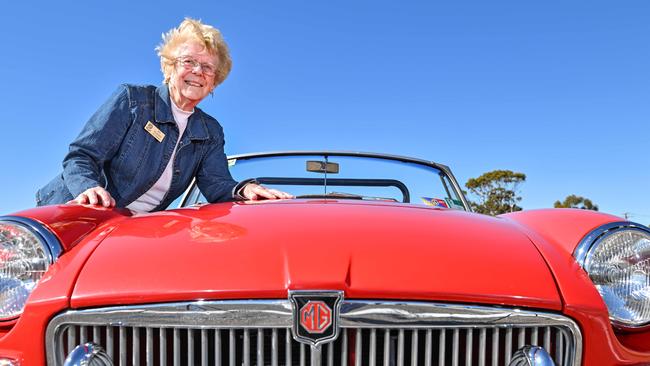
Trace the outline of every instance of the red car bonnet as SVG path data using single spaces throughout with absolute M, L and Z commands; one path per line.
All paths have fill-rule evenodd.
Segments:
M 389 203 L 325 200 L 289 200 L 272 202 L 216 204 L 137 216 L 125 220 L 102 242 L 81 271 L 72 296 L 72 306 L 78 308 L 91 306 L 209 299 L 286 298 L 288 289 L 327 289 L 344 290 L 346 298 L 425 300 L 516 305 L 559 310 L 561 303 L 553 278 L 538 251 L 526 236 L 505 220 L 453 210 Z

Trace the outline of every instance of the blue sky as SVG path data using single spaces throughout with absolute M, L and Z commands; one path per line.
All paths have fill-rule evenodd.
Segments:
M 226 131 L 226 152 L 231 154 L 272 150 L 326 149 L 384 152 L 433 160 L 450 166 L 461 183 L 493 169 L 509 169 L 525 173 L 528 178 L 521 191 L 524 209 L 551 207 L 554 201 L 573 193 L 592 199 L 603 211 L 619 215 L 632 212 L 631 220 L 650 224 L 650 153 L 650 3 L 644 0 L 559 2 L 487 1 L 458 2 L 416 1 L 250 1 L 141 2 L 120 0 L 107 2 L 8 2 L 0 15 L 0 39 L 3 49 L 0 59 L 0 100 L 2 129 L 0 191 L 0 215 L 34 205 L 33 192 L 59 173 L 67 147 L 90 115 L 121 82 L 159 84 L 162 78 L 154 49 L 163 33 L 189 15 L 220 28 L 231 48 L 234 65 L 230 78 L 199 106 L 219 120 Z

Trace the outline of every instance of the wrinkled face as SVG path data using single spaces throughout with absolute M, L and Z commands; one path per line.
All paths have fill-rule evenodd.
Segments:
M 170 93 L 173 100 L 181 109 L 190 110 L 211 92 L 214 87 L 214 75 L 208 75 L 205 73 L 215 72 L 218 61 L 217 56 L 208 52 L 203 45 L 193 41 L 189 41 L 180 45 L 176 51 L 176 62 L 171 73 L 169 83 Z

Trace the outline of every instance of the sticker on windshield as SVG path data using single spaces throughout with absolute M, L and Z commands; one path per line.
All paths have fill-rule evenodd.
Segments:
M 237 160 L 238 159 L 229 159 L 228 162 L 228 167 L 231 167 L 235 165 Z
M 443 199 L 426 197 L 421 197 L 422 201 L 427 205 L 429 206 L 445 208 L 449 208 L 448 204 Z
M 449 208 L 461 210 L 465 210 L 462 201 L 450 198 L 445 198 L 445 200 Z

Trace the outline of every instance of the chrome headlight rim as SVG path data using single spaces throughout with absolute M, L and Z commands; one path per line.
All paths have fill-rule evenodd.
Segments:
M 6 222 L 12 224 L 17 224 L 27 229 L 45 243 L 46 252 L 51 265 L 60 256 L 63 250 L 58 238 L 48 229 L 42 224 L 35 220 L 29 218 L 18 216 L 0 216 L 0 222 Z
M 581 240 L 574 252 L 574 257 L 580 266 L 589 274 L 587 270 L 591 261 L 591 254 L 593 249 L 597 248 L 600 243 L 608 237 L 613 234 L 620 231 L 636 231 L 650 235 L 650 228 L 644 225 L 628 221 L 618 221 L 602 225 L 594 229 Z M 638 324 L 633 324 L 619 320 L 613 317 L 608 306 L 608 311 L 611 324 L 615 327 L 619 329 L 631 331 L 636 331 L 650 328 L 650 320 L 646 322 Z
M 584 268 L 586 264 L 588 254 L 592 247 L 594 247 L 602 241 L 606 234 L 609 234 L 615 231 L 626 229 L 637 229 L 650 234 L 650 229 L 644 225 L 627 221 L 619 221 L 602 225 L 594 229 L 581 240 L 574 252 L 574 256 L 580 266 Z
M 18 227 L 32 234 L 39 242 L 43 250 L 48 267 L 56 261 L 63 251 L 63 248 L 57 236 L 53 233 L 44 225 L 34 219 L 18 216 L 0 216 L 0 223 Z M 19 313 L 10 315 L 11 316 L 0 317 L 0 323 L 5 323 L 14 321 L 22 315 L 24 308 L 24 304 L 23 307 Z

